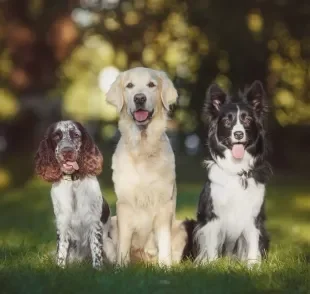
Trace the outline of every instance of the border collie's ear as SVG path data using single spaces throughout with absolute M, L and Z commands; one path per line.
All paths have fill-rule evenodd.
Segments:
M 173 83 L 164 71 L 158 71 L 158 75 L 161 81 L 161 99 L 164 106 L 167 111 L 169 111 L 169 106 L 175 103 L 176 103 L 178 96 L 177 90 L 175 88 Z
M 246 101 L 251 105 L 256 113 L 260 115 L 262 113 L 267 112 L 266 97 L 266 96 L 263 85 L 260 81 L 257 80 L 252 83 L 252 85 L 246 90 L 245 95 Z
M 106 95 L 106 101 L 117 108 L 118 112 L 121 112 L 122 109 L 124 104 L 124 101 L 122 85 L 122 77 L 123 73 L 120 73 L 116 79 L 112 84 L 109 90 Z
M 205 104 L 205 108 L 203 114 L 209 116 L 217 116 L 222 105 L 226 102 L 227 96 L 226 92 L 219 86 L 216 84 L 211 84 L 208 89 L 207 92 Z

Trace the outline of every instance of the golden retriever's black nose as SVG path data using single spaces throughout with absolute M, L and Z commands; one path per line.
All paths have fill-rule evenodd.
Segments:
M 235 139 L 240 140 L 244 137 L 244 133 L 241 131 L 238 131 L 234 132 L 234 135 Z
M 137 106 L 141 106 L 139 107 L 143 106 L 146 101 L 146 97 L 143 93 L 139 93 L 134 96 L 134 101 L 136 105 Z

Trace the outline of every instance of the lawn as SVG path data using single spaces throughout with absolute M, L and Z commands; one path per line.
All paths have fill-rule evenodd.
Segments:
M 49 186 L 37 180 L 33 180 L 22 189 L 14 189 L 0 194 L 0 293 L 107 293 L 252 293 L 310 293 L 310 196 L 309 185 L 305 182 L 297 182 L 293 184 L 286 180 L 274 180 L 268 187 L 267 195 L 268 227 L 272 238 L 271 251 L 268 261 L 263 264 L 261 268 L 249 270 L 239 263 L 228 260 L 221 260 L 208 266 L 194 268 L 190 262 L 169 269 L 160 269 L 156 267 L 138 266 L 121 269 L 106 269 L 101 272 L 96 271 L 86 264 L 72 266 L 65 270 L 61 270 L 56 267 L 53 260 L 53 253 L 55 249 L 55 233 L 52 208 L 49 196 Z M 197 202 L 202 182 L 191 184 L 179 184 L 177 212 L 179 218 L 194 217 Z M 114 213 L 115 196 L 111 187 L 102 187 Z

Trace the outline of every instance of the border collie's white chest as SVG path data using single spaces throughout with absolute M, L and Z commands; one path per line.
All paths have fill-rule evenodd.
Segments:
M 246 189 L 242 184 L 242 178 L 238 175 L 230 174 L 221 169 L 218 165 L 214 164 L 210 169 L 209 174 L 209 178 L 211 182 L 211 195 L 213 202 L 213 206 L 214 212 L 218 217 L 221 223 L 222 230 L 224 234 L 228 233 L 232 239 L 238 238 L 242 232 L 258 215 L 264 200 L 265 188 L 263 184 L 255 183 L 254 179 L 252 178 L 247 179 L 248 184 Z

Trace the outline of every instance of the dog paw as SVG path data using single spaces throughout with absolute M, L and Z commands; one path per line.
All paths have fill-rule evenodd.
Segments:
M 64 260 L 60 259 L 61 260 L 57 260 L 57 266 L 62 269 L 64 269 L 66 266 L 66 264 Z
M 261 262 L 259 261 L 261 260 L 255 259 L 250 259 L 247 261 L 247 265 L 248 269 L 252 269 L 260 267 Z
M 93 267 L 94 269 L 99 271 L 100 270 L 103 268 L 102 264 L 98 263 L 93 263 Z

